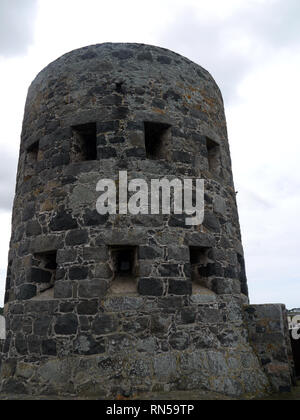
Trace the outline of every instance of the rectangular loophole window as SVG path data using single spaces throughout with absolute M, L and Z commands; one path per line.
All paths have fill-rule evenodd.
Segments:
M 218 172 L 218 168 L 220 164 L 220 147 L 218 143 L 214 141 L 209 138 L 206 138 L 206 143 L 208 159 L 209 171 L 212 173 L 217 174 Z
M 6 305 L 10 300 L 10 293 L 12 286 L 12 266 L 13 262 L 11 259 L 8 264 L 7 274 L 6 281 L 5 297 L 4 302 Z
M 37 162 L 38 158 L 39 150 L 39 141 L 37 141 L 31 145 L 27 150 L 27 163 L 32 164 L 36 162 Z
M 39 160 L 39 141 L 35 141 L 31 146 L 27 148 L 26 152 L 25 163 L 24 177 L 24 181 L 26 181 L 30 179 L 34 176 L 36 175 L 36 165 Z
M 48 251 L 50 252 L 38 253 L 34 254 L 32 261 L 31 276 L 31 282 L 37 285 L 38 294 L 53 288 L 56 279 L 57 263 L 57 251 Z
M 137 293 L 137 286 L 136 281 L 138 273 L 138 262 L 137 264 L 138 247 L 132 246 L 112 246 L 110 250 L 111 257 L 113 269 L 114 277 L 111 287 L 111 292 L 114 294 L 120 294 Z
M 244 295 L 249 296 L 249 292 L 248 289 L 246 272 L 245 261 L 243 256 L 239 254 L 237 254 L 238 264 L 238 275 L 241 285 L 241 291 Z
M 193 292 L 201 291 L 202 288 L 210 289 L 208 281 L 209 273 L 209 266 L 210 262 L 209 256 L 209 252 L 212 248 L 204 247 L 195 247 L 191 246 L 190 249 L 191 276 L 193 284 Z
M 171 154 L 172 150 L 171 145 L 171 127 L 169 124 L 152 122 L 144 122 L 145 140 L 146 155 L 148 159 L 157 160 L 171 160 Z
M 72 128 L 73 135 L 72 140 L 71 153 L 73 162 L 86 161 L 97 160 L 97 123 L 88 123 L 85 124 L 74 126 Z

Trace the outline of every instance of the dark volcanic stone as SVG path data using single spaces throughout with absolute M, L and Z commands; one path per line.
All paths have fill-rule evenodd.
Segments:
M 50 317 L 44 317 L 35 321 L 34 326 L 34 334 L 40 336 L 47 336 L 51 321 L 52 321 L 52 318 Z
M 40 224 L 36 221 L 31 221 L 27 223 L 26 230 L 26 235 L 29 236 L 37 236 L 41 234 L 42 230 Z
M 87 243 L 88 239 L 88 232 L 85 230 L 74 230 L 70 232 L 69 232 L 66 238 L 66 245 L 71 246 L 79 245 Z
M 100 159 L 105 159 L 116 158 L 117 156 L 117 154 L 116 149 L 109 147 L 102 147 L 99 149 L 99 153 Z
M 60 212 L 51 220 L 50 225 L 50 229 L 53 231 L 59 231 L 75 229 L 78 227 L 77 221 L 71 215 L 64 212 Z
M 191 324 L 195 323 L 196 317 L 196 310 L 193 308 L 186 308 L 181 311 L 181 319 L 184 324 Z
M 70 267 L 69 276 L 70 280 L 83 280 L 87 278 L 88 274 L 88 267 L 72 267 L 71 269 Z
M 95 340 L 91 335 L 81 335 L 76 339 L 74 343 L 75 351 L 76 354 L 87 355 L 92 355 L 101 354 L 105 353 L 106 348 L 105 347 L 105 341 L 102 339 Z
M 28 393 L 24 384 L 17 380 L 13 378 L 11 378 L 9 379 L 4 381 L 4 382 L 2 386 L 2 390 L 1 390 L 3 394 L 18 395 L 24 395 L 28 394 Z
M 83 217 L 84 218 L 84 222 L 86 226 L 91 226 L 104 225 L 108 220 L 109 216 L 108 214 L 104 215 L 100 215 L 97 211 L 98 210 L 92 210 L 94 211 L 87 209 Z
M 150 296 L 162 296 L 164 292 L 163 282 L 161 279 L 155 278 L 142 278 L 139 280 L 138 287 L 138 291 L 141 295 Z
M 76 334 L 78 327 L 78 321 L 77 317 L 73 314 L 68 314 L 57 318 L 57 320 L 55 326 L 55 333 L 59 335 L 72 335 Z
M 37 290 L 36 286 L 30 284 L 26 284 L 22 286 L 21 286 L 19 291 L 17 294 L 17 300 L 28 300 L 36 296 Z
M 191 295 L 192 291 L 192 284 L 190 281 L 184 280 L 174 280 L 170 279 L 169 282 L 169 287 L 168 292 L 169 294 L 180 295 Z
M 24 336 L 20 334 L 17 334 L 17 336 L 15 340 L 15 344 L 17 352 L 21 355 L 25 355 L 28 353 L 27 340 L 25 340 Z
M 138 60 L 143 61 L 147 61 L 152 62 L 153 60 L 152 54 L 149 52 L 146 52 L 142 53 L 137 56 Z
M 151 260 L 156 258 L 160 256 L 160 254 L 157 250 L 150 246 L 143 246 L 139 248 L 139 259 L 143 260 L 147 260 L 147 259 Z
M 44 340 L 42 343 L 42 354 L 48 356 L 56 356 L 57 354 L 57 348 L 56 341 L 52 340 Z
M 164 264 L 159 267 L 159 272 L 162 277 L 176 277 L 180 276 L 180 269 L 178 264 Z
M 126 151 L 126 155 L 128 158 L 132 157 L 141 158 L 145 158 L 146 155 L 145 150 L 146 149 L 140 148 L 132 148 Z
M 122 60 L 129 59 L 133 57 L 133 52 L 129 50 L 123 49 L 125 50 L 122 50 L 116 51 L 112 53 L 113 55 L 114 56 Z
M 116 331 L 118 327 L 118 323 L 115 317 L 111 315 L 103 314 L 101 314 L 97 316 L 92 325 L 92 332 L 96 335 L 100 335 L 112 333 Z
M 172 61 L 169 57 L 162 55 L 158 57 L 157 60 L 160 64 L 166 64 L 168 65 L 172 63 Z
M 98 311 L 98 301 L 96 300 L 92 300 L 94 301 L 83 301 L 79 303 L 77 310 L 78 314 L 83 315 L 93 315 L 97 313 Z

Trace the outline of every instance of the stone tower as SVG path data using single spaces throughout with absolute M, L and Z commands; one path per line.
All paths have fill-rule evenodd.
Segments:
M 74 51 L 58 59 L 39 74 L 29 89 L 23 126 L 14 208 L 5 303 L 7 335 L 2 354 L 2 390 L 36 393 L 93 394 L 106 397 L 147 391 L 204 389 L 234 395 L 261 394 L 269 390 L 269 381 L 250 343 L 244 313 L 244 305 L 248 304 L 247 285 L 222 96 L 215 82 L 207 71 L 187 59 L 165 49 L 137 44 L 101 44 Z M 96 210 L 98 180 L 106 178 L 118 181 L 119 171 L 128 171 L 128 178 L 200 178 L 205 180 L 205 219 L 201 226 L 186 226 L 184 215 L 100 215 Z

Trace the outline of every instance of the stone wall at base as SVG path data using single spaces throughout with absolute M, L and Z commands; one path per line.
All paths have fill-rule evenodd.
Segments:
M 1 371 L 1 392 L 6 393 L 26 393 L 34 395 L 56 394 L 105 397 L 130 396 L 151 391 L 195 390 L 200 389 L 235 396 L 262 396 L 270 392 L 269 382 L 261 367 L 255 354 L 248 341 L 248 334 L 244 322 L 241 296 L 194 295 L 190 296 L 146 297 L 108 297 L 104 300 L 76 300 L 31 301 L 9 304 L 7 316 L 10 334 L 6 340 Z
M 295 381 L 295 371 L 290 337 L 288 328 L 287 313 L 285 306 L 278 304 L 271 304 L 267 305 L 250 305 L 245 307 L 245 318 L 248 326 L 250 342 L 254 349 L 275 392 L 290 392 L 292 386 Z

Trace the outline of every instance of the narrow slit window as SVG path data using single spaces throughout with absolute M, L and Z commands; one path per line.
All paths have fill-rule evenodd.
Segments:
M 37 285 L 38 294 L 45 292 L 45 291 L 53 288 L 55 283 L 56 278 L 57 264 L 57 251 L 49 251 L 51 252 L 39 253 L 34 254 L 32 262 L 31 275 L 31 282 Z
M 171 160 L 171 125 L 163 123 L 145 122 L 144 124 L 145 136 L 145 141 L 146 155 L 148 159 L 157 160 Z
M 209 138 L 206 138 L 206 145 L 207 149 L 208 161 L 209 171 L 214 174 L 217 174 L 220 163 L 220 156 L 219 158 L 220 152 L 220 147 L 218 143 L 214 141 Z
M 245 261 L 243 256 L 239 254 L 237 254 L 238 264 L 238 269 L 239 267 L 238 274 L 241 285 L 241 292 L 247 296 L 249 295 L 246 272 Z
M 39 141 L 35 141 L 31 146 L 27 148 L 26 152 L 25 165 L 24 177 L 24 181 L 27 181 L 36 175 L 36 165 L 39 160 Z
M 89 124 L 78 125 L 72 127 L 73 134 L 72 149 L 71 147 L 72 160 L 73 162 L 97 160 L 97 130 L 96 123 L 87 123 Z
M 32 164 L 33 164 L 38 161 L 39 147 L 39 141 L 37 141 L 31 145 L 27 150 L 27 163 Z
M 10 293 L 12 286 L 12 266 L 13 262 L 11 259 L 8 264 L 7 275 L 6 282 L 5 297 L 4 302 L 5 304 L 9 302 L 10 300 Z
M 137 247 L 133 246 L 112 246 L 110 251 L 113 269 L 114 277 L 111 288 L 111 292 L 115 294 L 133 293 L 137 293 L 137 286 L 136 282 L 137 276 L 137 265 Z
M 191 274 L 193 285 L 193 292 L 201 291 L 202 288 L 210 289 L 209 284 L 209 266 L 210 262 L 209 256 L 209 252 L 211 248 L 205 247 L 190 247 L 190 254 Z

